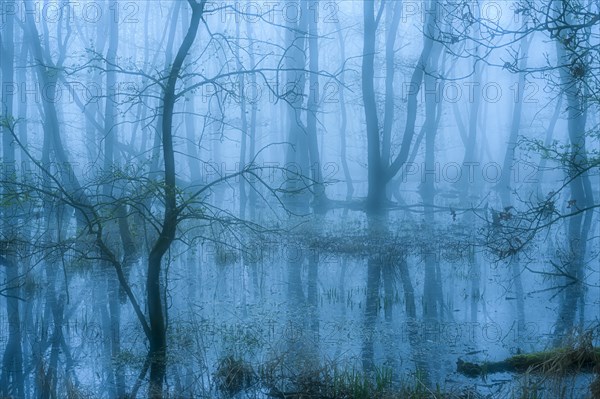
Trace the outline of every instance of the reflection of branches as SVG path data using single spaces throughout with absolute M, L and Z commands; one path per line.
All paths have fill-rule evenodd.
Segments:
M 578 276 L 569 271 L 568 260 L 569 256 L 563 252 L 563 254 L 558 256 L 559 262 L 549 258 L 548 262 L 552 268 L 551 270 L 540 270 L 528 264 L 523 265 L 524 268 L 533 274 L 539 275 L 548 279 L 562 279 L 562 283 L 559 285 L 554 285 L 546 288 L 530 291 L 529 295 L 537 294 L 547 292 L 555 291 L 549 299 L 552 299 L 571 286 L 576 285 L 584 285 L 588 287 L 599 287 L 599 286 L 591 283 L 589 278 L 582 276 Z M 595 267 L 589 270 L 595 270 Z

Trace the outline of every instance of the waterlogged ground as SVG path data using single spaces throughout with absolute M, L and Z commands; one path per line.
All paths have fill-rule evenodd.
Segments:
M 538 254 L 521 263 L 525 315 L 520 332 L 514 279 L 507 262 L 498 262 L 478 244 L 474 236 L 443 235 L 449 230 L 440 229 L 435 233 L 392 227 L 389 239 L 365 237 L 365 222 L 358 220 L 332 222 L 339 216 L 333 215 L 330 224 L 327 219 L 301 227 L 293 235 L 251 245 L 249 251 L 243 253 L 212 243 L 200 247 L 193 263 L 188 265 L 183 258 L 180 266 L 194 271 L 195 279 L 177 279 L 174 266 L 171 290 L 179 296 L 172 299 L 171 324 L 181 326 L 188 324 L 204 355 L 203 361 L 211 368 L 227 355 L 243 359 L 256 366 L 268 364 L 288 364 L 291 373 L 297 371 L 292 365 L 308 363 L 355 370 L 362 370 L 366 346 L 372 343 L 375 366 L 390 369 L 396 382 L 418 378 L 453 392 L 468 388 L 497 397 L 509 397 L 521 382 L 508 373 L 493 374 L 484 379 L 469 379 L 457 373 L 456 364 L 458 359 L 476 362 L 501 360 L 511 355 L 539 351 L 552 346 L 559 297 L 551 287 L 555 283 L 534 272 L 543 269 L 548 254 Z M 366 323 L 368 257 L 383 255 L 393 268 L 399 257 L 405 255 L 416 304 L 417 318 L 407 317 L 403 280 L 396 272 L 382 278 L 377 303 L 377 316 L 372 324 Z M 424 319 L 421 314 L 424 279 L 423 246 L 434 251 L 436 264 L 440 273 L 445 307 L 440 318 Z M 588 289 L 583 326 L 593 328 L 598 322 L 599 289 Z M 568 389 L 582 388 L 568 397 L 585 397 L 591 376 L 580 376 L 564 382 Z M 479 267 L 479 297 L 473 298 L 473 269 Z M 403 220 L 389 226 L 414 226 L 414 222 Z M 467 246 L 461 239 L 472 240 Z M 458 230 L 465 226 L 449 226 Z
M 227 359 L 240 362 L 263 381 L 238 394 L 242 397 L 263 397 L 275 386 L 280 390 L 293 389 L 294 378 L 320 370 L 330 373 L 365 373 L 373 376 L 382 375 L 396 386 L 407 384 L 454 393 L 475 392 L 490 398 L 519 397 L 523 387 L 535 387 L 539 380 L 501 373 L 470 379 L 457 372 L 458 359 L 474 362 L 497 361 L 514 354 L 541 351 L 552 345 L 560 295 L 552 287 L 559 282 L 539 273 L 553 253 L 540 251 L 521 257 L 519 270 L 524 290 L 524 319 L 519 319 L 514 275 L 506 261 L 496 262 L 477 239 L 478 229 L 455 223 L 440 224 L 438 229 L 427 228 L 416 218 L 392 218 L 384 230 L 370 230 L 367 221 L 351 214 L 336 213 L 301 224 L 290 233 L 279 232 L 241 243 L 223 233 L 222 240 L 187 245 L 177 244 L 170 253 L 166 300 L 169 331 L 169 375 L 173 377 L 170 391 L 215 398 Z M 96 281 L 95 289 L 106 289 L 105 276 L 80 272 L 69 275 L 70 297 L 81 298 L 66 305 L 65 339 L 73 349 L 71 366 L 81 386 L 92 395 L 103 390 L 102 374 L 108 364 L 122 364 L 129 387 L 134 383 L 145 360 L 146 340 L 127 302 L 122 302 L 121 329 L 121 355 L 116 359 L 106 358 L 103 320 L 88 281 Z M 444 306 L 437 317 L 423 317 L 425 254 L 432 254 L 440 279 Z M 547 398 L 563 391 L 565 397 L 589 397 L 588 385 L 594 376 L 579 374 L 540 385 Z M 587 288 L 584 318 L 578 321 L 585 328 L 596 329 L 594 345 L 598 346 L 599 286 Z M 375 297 L 368 301 L 368 262 L 376 257 L 390 269 L 383 273 Z M 133 268 L 129 281 L 145 281 L 142 261 Z M 406 288 L 413 289 L 415 317 L 408 317 Z M 369 307 L 377 310 L 370 320 L 365 316 Z M 142 285 L 132 287 L 141 296 Z M 403 259 L 407 270 L 400 270 Z

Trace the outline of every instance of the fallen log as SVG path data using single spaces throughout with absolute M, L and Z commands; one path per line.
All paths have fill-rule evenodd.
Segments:
M 528 354 L 518 354 L 507 358 L 501 361 L 491 362 L 475 363 L 464 361 L 458 358 L 457 365 L 457 372 L 472 378 L 494 373 L 505 372 L 521 373 L 528 372 L 553 373 L 576 372 L 600 372 L 600 348 L 561 348 L 552 350 L 532 353 Z

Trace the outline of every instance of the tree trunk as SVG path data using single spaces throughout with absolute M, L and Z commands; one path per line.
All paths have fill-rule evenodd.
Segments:
M 566 38 L 571 30 L 567 30 L 563 35 L 559 35 L 556 42 L 560 77 L 568 108 L 568 131 L 571 155 L 568 175 L 571 194 L 569 202 L 574 210 L 588 207 L 594 202 L 588 173 L 582 169 L 588 166 L 585 131 L 587 113 L 586 102 L 582 90 L 583 82 L 572 73 L 571 66 L 576 62 L 582 62 L 577 54 L 569 54 L 573 50 L 568 47 Z M 565 282 L 566 287 L 562 301 L 560 305 L 556 331 L 555 344 L 559 344 L 566 334 L 573 328 L 578 306 L 584 294 L 583 285 L 583 270 L 589 231 L 591 223 L 592 210 L 572 216 L 569 220 L 567 237 L 569 256 L 566 271 L 569 276 Z M 569 9 L 566 0 L 562 0 L 563 11 Z M 568 14 L 564 17 L 569 23 L 571 18 Z M 583 312 L 582 308 L 578 311 Z
M 478 377 L 493 373 L 506 372 L 512 372 L 523 373 L 528 371 L 541 372 L 548 372 L 558 374 L 566 372 L 577 372 L 596 371 L 600 370 L 600 348 L 573 349 L 569 348 L 565 349 L 560 348 L 552 351 L 529 353 L 531 354 L 520 354 L 509 357 L 501 361 L 491 362 L 484 362 L 480 364 L 470 362 L 466 362 L 460 359 L 457 362 L 457 371 L 462 374 L 468 377 Z
M 433 208 L 435 204 L 435 184 L 438 178 L 435 161 L 435 140 L 437 133 L 438 109 L 443 105 L 438 99 L 438 83 L 435 75 L 438 70 L 438 61 L 441 51 L 441 46 L 436 44 L 426 65 L 427 72 L 424 78 L 426 118 L 425 123 L 425 174 L 420 189 L 424 205 L 426 228 L 433 229 L 435 222 Z M 425 320 L 437 320 L 441 316 L 442 306 L 442 298 L 438 297 L 441 292 L 441 283 L 437 277 L 436 252 L 437 248 L 429 248 L 425 254 L 425 275 L 423 301 L 423 316 Z
M 368 155 L 368 191 L 366 209 L 368 213 L 375 214 L 381 213 L 387 201 L 387 185 L 405 164 L 408 159 L 415 131 L 415 125 L 417 114 L 417 98 L 423 79 L 425 68 L 427 64 L 433 47 L 436 30 L 435 17 L 437 6 L 437 0 L 431 0 L 431 11 L 427 13 L 424 28 L 424 46 L 416 66 L 411 77 L 408 99 L 406 124 L 399 152 L 389 166 L 382 157 L 381 150 L 379 122 L 374 85 L 374 63 L 376 48 L 376 41 L 377 21 L 375 17 L 374 7 L 375 3 L 373 0 L 367 0 L 363 2 L 364 23 L 364 37 L 361 81 L 367 133 Z M 392 71 L 387 71 L 390 73 L 386 86 L 393 87 L 393 76 Z M 388 66 L 394 61 L 389 59 L 393 55 L 393 51 L 388 48 L 387 59 Z M 397 28 L 395 15 L 393 19 L 392 28 Z M 388 118 L 387 127 L 391 126 L 392 120 Z
M 511 131 L 504 158 L 499 189 L 503 207 L 506 209 L 512 206 L 511 193 L 511 179 L 518 137 L 520 130 L 521 119 L 523 108 L 523 93 L 525 89 L 525 72 L 521 72 L 518 77 L 516 102 L 513 111 L 513 117 L 511 127 Z M 517 312 L 517 337 L 518 343 L 520 346 L 522 335 L 525 331 L 525 298 L 522 280 L 522 273 L 518 255 L 508 260 L 510 263 L 510 268 L 515 289 Z M 522 58 L 519 64 L 519 70 L 524 71 L 527 67 L 527 56 L 531 39 L 524 38 L 521 42 L 519 52 Z
M 256 155 L 256 130 L 258 107 L 259 99 L 253 99 L 251 106 L 250 127 L 248 141 L 249 139 L 248 159 L 254 162 L 254 158 Z M 253 33 L 251 20 L 247 19 L 246 23 L 247 37 L 250 42 L 248 50 L 250 66 L 253 70 L 256 67 L 255 62 Z M 255 220 L 256 215 L 257 193 L 257 187 L 251 186 L 248 196 L 248 204 L 250 208 L 250 219 Z M 256 74 L 252 73 L 250 76 L 250 87 L 257 88 L 257 83 Z
M 19 303 L 20 294 L 19 267 L 17 262 L 15 245 L 20 241 L 17 236 L 18 232 L 14 226 L 18 225 L 13 195 L 16 190 L 16 177 L 15 150 L 12 135 L 7 127 L 0 127 L 0 133 L 2 137 L 2 179 L 4 183 L 2 189 L 2 237 L 5 241 L 0 256 L 0 265 L 5 266 L 7 283 L 6 298 L 6 304 L 8 327 L 8 340 L 2 361 L 2 369 L 0 379 L 0 391 L 3 395 L 18 398 L 24 397 L 24 384 L 20 318 Z M 13 95 L 11 90 L 14 86 L 14 16 L 8 16 L 2 28 L 0 46 L 2 53 L 0 70 L 2 74 L 2 86 L 1 90 L 2 106 L 0 113 L 3 117 L 13 118 Z
M 386 70 L 385 85 L 385 101 L 384 110 L 385 108 L 383 131 L 382 154 L 382 161 L 384 165 L 389 165 L 391 152 L 391 138 L 395 112 L 394 113 L 395 101 L 394 83 L 395 69 L 395 44 L 401 16 L 402 7 L 403 3 L 400 1 L 390 3 L 386 3 L 387 15 L 391 14 L 389 27 L 385 45 L 386 52 L 385 53 Z
M 245 95 L 245 74 L 243 70 L 243 65 L 240 58 L 240 24 L 236 24 L 236 47 L 235 54 L 237 61 L 237 69 L 240 73 L 239 82 L 240 104 L 241 136 L 239 170 L 243 170 L 246 166 L 246 161 L 248 132 L 247 105 Z M 244 220 L 245 216 L 247 203 L 246 180 L 242 175 L 239 182 L 240 199 L 239 208 L 240 219 Z
M 175 88 L 183 63 L 196 37 L 206 1 L 199 4 L 192 0 L 188 0 L 192 10 L 190 26 L 178 51 L 169 73 L 163 95 L 162 124 L 162 145 L 165 168 L 164 177 L 164 197 L 165 207 L 163 223 L 159 236 L 151 250 L 148 259 L 147 290 L 147 301 L 150 329 L 150 380 L 149 397 L 153 399 L 163 398 L 163 390 L 162 385 L 166 375 L 166 329 L 163 308 L 160 281 L 162 257 L 170 247 L 175 237 L 177 224 L 176 183 L 175 156 L 173 145 L 173 134 L 172 129 L 174 108 L 176 99 Z
M 305 2 L 300 2 L 296 0 L 287 0 L 288 8 L 300 10 L 298 21 L 288 19 L 287 24 L 286 39 L 289 53 L 286 59 L 286 66 L 288 70 L 286 74 L 286 84 L 284 88 L 287 112 L 288 130 L 286 161 L 286 167 L 290 170 L 287 177 L 286 188 L 289 194 L 287 204 L 297 213 L 307 213 L 310 198 L 307 198 L 307 183 L 303 176 L 310 176 L 309 152 L 306 127 L 302 124 L 302 110 L 304 102 L 306 75 L 304 71 L 306 67 L 306 58 L 305 47 L 307 31 L 307 8 Z
M 340 133 L 341 162 L 347 189 L 346 194 L 346 200 L 349 201 L 353 198 L 354 188 L 351 175 L 349 170 L 347 158 L 347 142 L 346 138 L 347 132 L 347 109 L 345 97 L 345 73 L 343 70 L 340 75 L 339 100 L 341 114 L 340 115 L 340 128 L 339 135 Z M 342 66 L 343 68 L 346 60 L 345 41 L 339 21 L 338 20 L 336 27 L 338 31 L 338 38 L 340 49 L 340 57 Z
M 311 12 L 308 18 L 308 37 L 309 59 L 309 69 L 310 73 L 309 82 L 309 92 L 307 104 L 307 130 L 308 146 L 310 162 L 310 173 L 312 181 L 313 202 L 312 206 L 315 213 L 324 213 L 326 209 L 327 204 L 324 182 L 323 183 L 321 160 L 320 161 L 317 131 L 317 114 L 319 106 L 319 97 L 320 93 L 319 82 L 319 71 L 318 14 L 319 6 L 318 1 L 310 0 L 308 8 Z
M 374 0 L 365 0 L 363 3 L 364 21 L 364 38 L 361 81 L 367 134 L 368 181 L 367 212 L 374 214 L 381 211 L 385 202 L 386 188 L 386 182 L 384 178 L 384 169 L 381 158 L 380 147 L 380 134 L 374 85 L 374 64 L 376 49 L 376 34 L 377 26 L 375 18 L 375 4 Z

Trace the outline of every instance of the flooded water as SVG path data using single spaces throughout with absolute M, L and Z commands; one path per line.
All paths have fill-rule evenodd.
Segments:
M 170 344 L 180 364 L 188 364 L 195 372 L 217 368 L 219 360 L 229 356 L 242 359 L 257 368 L 273 363 L 282 364 L 283 375 L 299 373 L 303 367 L 326 367 L 369 372 L 389 370 L 396 384 L 414 380 L 452 392 L 468 389 L 494 397 L 512 397 L 519 384 L 518 376 L 507 373 L 491 374 L 485 378 L 468 378 L 457 372 L 457 361 L 484 362 L 499 361 L 516 354 L 542 351 L 550 348 L 557 339 L 556 329 L 560 296 L 560 281 L 541 274 L 551 254 L 543 253 L 517 262 L 524 297 L 520 300 L 510 261 L 498 261 L 478 243 L 459 243 L 456 237 L 432 236 L 421 242 L 422 234 L 412 230 L 415 223 L 406 220 L 388 224 L 399 226 L 381 245 L 370 252 L 358 234 L 360 222 L 349 218 L 332 225 L 328 219 L 320 220 L 296 234 L 252 245 L 245 252 L 214 243 L 199 245 L 193 253 L 182 253 L 170 269 L 169 320 L 172 332 Z M 588 287 L 576 327 L 578 331 L 598 329 L 600 288 Z M 441 299 L 437 313 L 426 315 L 424 293 L 428 278 L 425 259 L 432 256 Z M 574 397 L 585 397 L 591 376 L 579 375 L 567 386 L 579 388 Z M 378 284 L 369 287 L 375 259 Z M 346 229 L 347 236 L 335 235 L 341 229 Z

